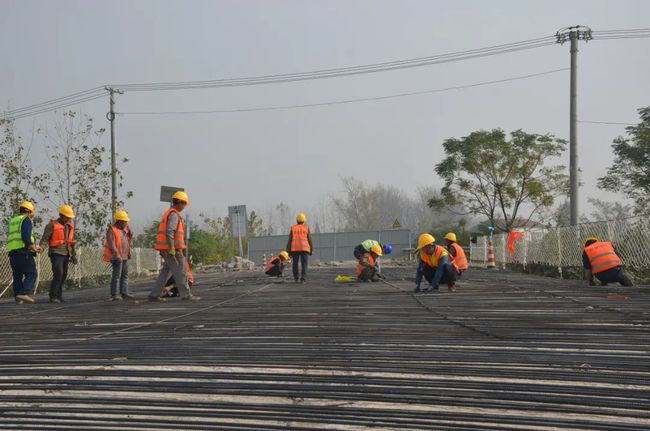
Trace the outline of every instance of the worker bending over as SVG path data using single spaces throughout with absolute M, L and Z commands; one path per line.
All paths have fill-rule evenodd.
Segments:
M 423 276 L 430 285 L 425 291 L 431 293 L 437 292 L 440 283 L 447 283 L 449 292 L 455 291 L 455 283 L 457 279 L 457 271 L 451 260 L 447 251 L 441 246 L 435 244 L 435 238 L 427 232 L 419 236 L 416 252 L 419 252 L 419 260 L 416 275 L 416 283 L 415 292 L 421 292 L 421 283 Z
M 360 244 L 355 247 L 353 253 L 356 260 L 360 259 L 362 255 L 369 252 L 373 246 L 378 246 L 382 249 L 382 253 L 386 255 L 392 253 L 392 245 L 388 244 L 382 246 L 378 241 L 367 239 Z
M 274 277 L 282 277 L 283 274 L 284 262 L 288 260 L 289 256 L 286 251 L 281 251 L 278 256 L 272 257 L 266 266 L 264 272 L 268 275 Z
M 624 286 L 633 286 L 632 282 L 623 270 L 623 264 L 612 243 L 610 242 L 599 241 L 597 237 L 588 237 L 585 241 L 582 255 L 583 265 L 585 272 L 585 278 L 590 286 L 595 286 L 594 275 L 600 282 L 604 286 L 610 283 L 619 283 Z
M 371 247 L 369 251 L 364 253 L 358 258 L 356 271 L 357 281 L 370 282 L 377 282 L 382 277 L 379 271 L 378 262 L 378 258 L 383 255 L 381 245 L 377 244 Z

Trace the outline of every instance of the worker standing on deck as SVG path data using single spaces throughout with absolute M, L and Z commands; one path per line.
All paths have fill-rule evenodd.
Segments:
M 608 241 L 600 241 L 594 236 L 586 238 L 582 255 L 583 265 L 585 272 L 585 278 L 590 286 L 595 286 L 594 275 L 604 287 L 609 283 L 619 283 L 624 286 L 633 286 L 632 282 L 623 269 L 623 264 L 612 243 Z
M 419 260 L 416 275 L 416 283 L 415 292 L 421 292 L 421 283 L 423 276 L 431 285 L 425 291 L 429 293 L 437 292 L 440 283 L 447 283 L 449 292 L 455 291 L 455 284 L 457 277 L 457 272 L 455 267 L 452 263 L 447 251 L 441 246 L 435 244 L 435 238 L 427 232 L 419 236 L 416 252 L 419 252 Z
M 286 251 L 281 251 L 278 256 L 272 257 L 266 266 L 264 272 L 268 275 L 274 277 L 282 277 L 283 274 L 284 262 L 288 260 L 289 256 Z
M 16 302 L 20 304 L 25 303 L 33 303 L 34 299 L 30 296 L 33 294 L 37 277 L 37 270 L 35 256 L 42 251 L 41 247 L 35 244 L 35 239 L 33 233 L 33 224 L 32 219 L 34 215 L 34 205 L 30 202 L 26 201 L 19 204 L 19 214 L 11 219 L 9 225 L 7 243 L 7 250 L 13 275 L 13 291 Z
M 444 237 L 446 245 L 446 249 L 451 257 L 453 263 L 457 270 L 458 276 L 460 278 L 463 272 L 469 268 L 467 258 L 463 249 L 457 242 L 457 238 L 454 232 L 449 232 Z
M 369 252 L 373 246 L 378 246 L 382 249 L 382 254 L 385 255 L 392 253 L 392 246 L 389 244 L 381 245 L 378 241 L 370 239 L 365 240 L 354 248 L 353 253 L 356 260 L 360 259 L 362 255 Z
M 378 244 L 374 244 L 368 252 L 364 253 L 358 258 L 356 271 L 357 281 L 368 282 L 368 281 L 377 282 L 381 276 L 378 265 L 378 258 L 382 256 L 382 247 Z
M 186 248 L 184 223 L 182 219 L 181 213 L 189 203 L 189 196 L 183 191 L 176 191 L 172 197 L 172 206 L 162 215 L 154 248 L 159 251 L 163 260 L 163 264 L 159 274 L 149 294 L 149 299 L 156 301 L 165 301 L 161 296 L 166 283 L 172 274 L 183 300 L 199 300 L 200 296 L 192 295 L 188 282 L 186 264 L 183 252 Z
M 67 278 L 69 263 L 76 264 L 77 259 L 74 236 L 74 227 L 72 220 L 75 216 L 74 212 L 71 206 L 64 204 L 59 209 L 59 217 L 50 221 L 46 226 L 40 242 L 41 247 L 46 245 L 49 247 L 48 252 L 52 267 L 53 277 L 50 286 L 49 296 L 50 302 L 57 303 L 63 302 L 62 294 L 64 282 Z
M 123 210 L 117 210 L 114 215 L 114 223 L 109 225 L 106 233 L 103 257 L 103 261 L 111 263 L 112 269 L 112 273 L 110 285 L 110 290 L 111 300 L 133 299 L 133 295 L 128 292 L 128 263 L 131 256 L 131 245 L 133 234 L 128 224 L 129 220 L 128 213 Z
M 308 263 L 308 256 L 313 254 L 313 246 L 309 228 L 306 224 L 306 217 L 304 213 L 299 213 L 296 218 L 297 224 L 293 225 L 291 228 L 286 248 L 289 252 L 293 261 L 292 265 L 294 281 L 303 283 L 306 282 L 306 275 Z M 299 274 L 299 263 L 301 268 Z

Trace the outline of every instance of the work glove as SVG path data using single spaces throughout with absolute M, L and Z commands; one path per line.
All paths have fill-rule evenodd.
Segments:
M 168 252 L 171 257 L 175 257 L 176 253 L 176 250 L 174 249 L 170 249 L 169 252 Z

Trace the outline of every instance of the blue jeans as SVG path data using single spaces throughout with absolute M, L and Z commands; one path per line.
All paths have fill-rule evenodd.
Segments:
M 128 260 L 124 260 L 124 261 L 116 259 L 117 260 L 111 260 L 112 269 L 112 273 L 110 287 L 110 292 L 111 296 L 118 294 L 118 283 L 119 285 L 119 294 L 128 294 Z
M 14 295 L 30 295 L 33 293 L 37 276 L 35 258 L 33 254 L 20 250 L 9 253 L 10 263 L 13 274 L 13 285 Z

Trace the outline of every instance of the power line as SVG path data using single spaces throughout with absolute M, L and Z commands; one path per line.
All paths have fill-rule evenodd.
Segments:
M 617 122 L 597 121 L 578 120 L 578 123 L 602 124 L 605 125 L 619 125 L 632 126 L 636 126 L 636 124 L 631 123 Z
M 428 90 L 395 94 L 391 95 L 371 97 L 316 103 L 291 105 L 234 109 L 222 110 L 186 111 L 154 111 L 132 112 L 118 112 L 117 115 L 181 115 L 204 114 L 229 113 L 248 112 L 282 110 L 344 104 L 381 100 L 419 95 L 450 91 L 470 88 L 474 87 L 490 85 L 512 81 L 526 79 L 560 72 L 569 70 L 568 67 L 531 74 L 518 76 L 507 78 L 464 85 Z
M 51 105 L 35 110 L 24 112 L 17 115 L 12 115 L 7 113 L 0 115 L 0 118 L 4 117 L 14 119 L 19 119 L 27 117 L 34 116 L 39 114 L 57 110 L 63 108 L 94 100 L 105 97 L 109 94 L 104 92 L 99 94 L 86 96 L 86 97 L 75 99 L 64 103 L 60 103 L 55 105 Z

